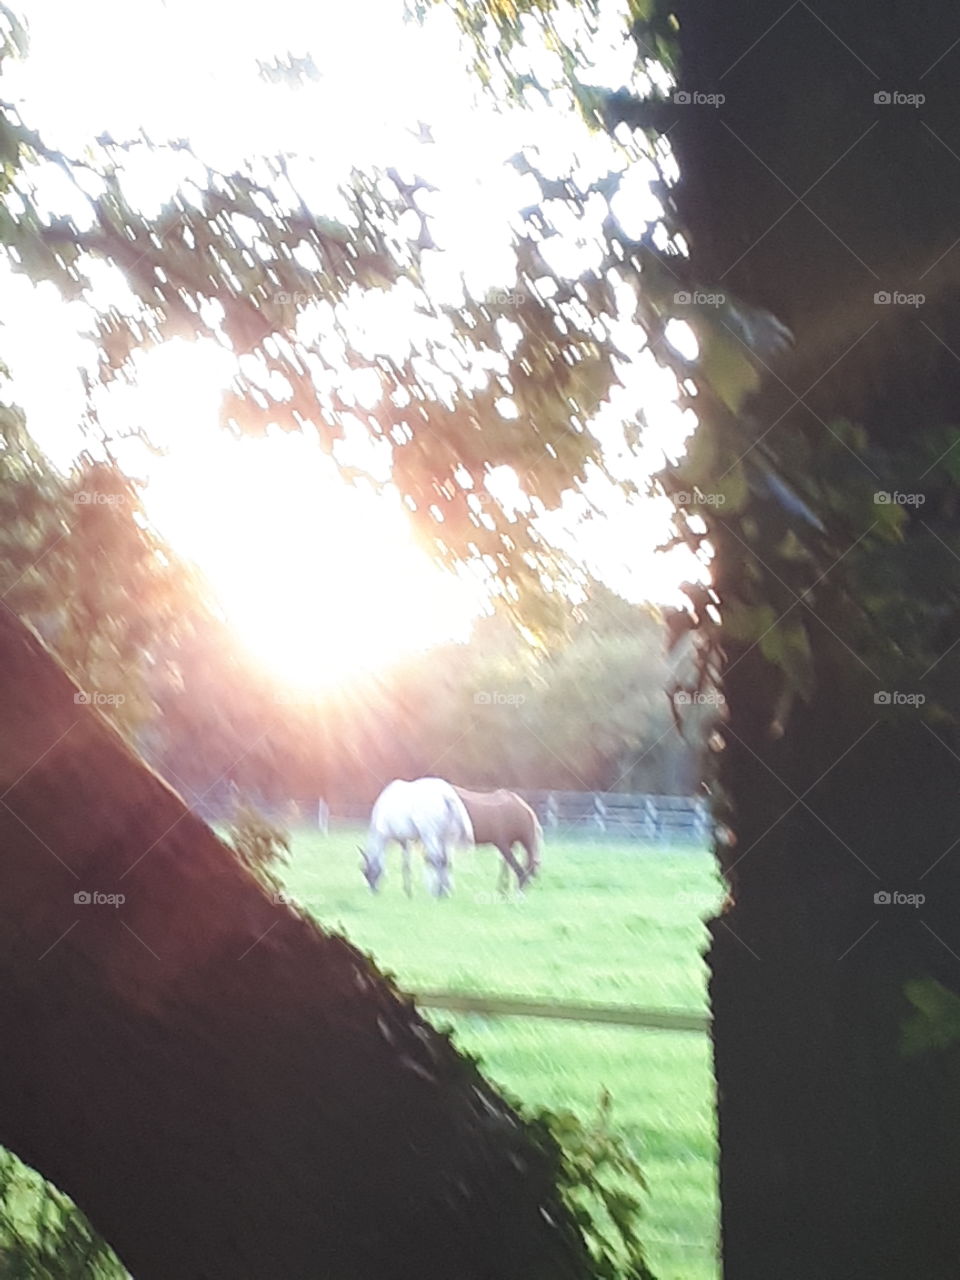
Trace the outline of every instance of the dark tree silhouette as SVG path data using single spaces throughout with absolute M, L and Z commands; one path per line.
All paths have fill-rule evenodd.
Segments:
M 0 618 L 0 691 L 4 728 L 0 753 L 0 856 L 3 890 L 0 912 L 0 1140 L 70 1194 L 139 1280 L 197 1277 L 359 1280 L 580 1278 L 591 1273 L 582 1241 L 558 1199 L 556 1147 L 518 1118 L 481 1077 L 353 947 L 271 901 L 261 887 L 92 707 L 75 703 L 76 688 L 33 634 L 5 610 Z
M 725 625 L 718 635 L 728 712 L 718 793 L 738 841 L 719 852 L 736 904 L 712 926 L 710 962 L 719 1109 L 725 1274 L 733 1280 L 948 1278 L 960 1269 L 960 1140 L 958 1051 L 935 1028 L 947 992 L 960 990 L 960 887 L 959 650 L 960 536 L 956 495 L 960 378 L 955 211 L 960 200 L 955 16 L 940 5 L 743 5 L 678 5 L 681 92 L 725 95 L 722 106 L 677 106 L 669 136 L 683 174 L 675 194 L 678 219 L 690 238 L 692 278 L 731 297 L 756 319 L 751 335 L 726 318 L 727 354 L 702 368 L 703 445 L 714 452 L 699 480 L 707 490 L 742 477 L 744 493 L 710 520 Z M 909 1054 L 902 1036 L 918 1002 L 936 1048 Z M 793 344 L 764 349 L 757 321 L 765 311 L 791 329 Z M 747 353 L 753 392 L 731 393 L 731 372 Z M 874 897 L 895 891 L 926 895 L 919 909 Z M 920 107 L 897 102 L 894 92 L 926 94 Z

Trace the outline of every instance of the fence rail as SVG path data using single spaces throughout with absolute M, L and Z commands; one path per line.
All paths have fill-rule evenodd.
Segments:
M 519 794 L 531 805 L 547 832 L 573 831 L 579 835 L 612 836 L 665 843 L 672 840 L 705 842 L 711 835 L 713 824 L 707 801 L 704 797 L 618 793 L 546 791 L 528 791 L 520 790 Z M 325 831 L 330 822 L 364 822 L 369 818 L 370 806 L 365 804 L 335 804 L 331 806 L 321 799 L 316 809 L 318 825 Z
M 712 824 L 708 803 L 701 797 L 625 793 L 540 791 L 521 793 L 536 811 L 546 829 L 568 829 L 652 840 L 691 839 L 702 841 L 709 836 Z
M 532 806 L 548 834 L 569 832 L 588 837 L 617 837 L 653 842 L 690 841 L 702 844 L 710 838 L 714 824 L 705 797 L 601 792 L 539 791 L 520 790 L 519 794 Z M 299 820 L 315 822 L 321 831 L 327 832 L 331 823 L 367 823 L 372 805 L 369 801 L 328 803 L 324 798 L 278 804 L 251 795 L 252 800 L 268 815 L 287 825 Z M 194 805 L 195 811 L 207 821 L 221 821 L 229 814 L 229 799 L 220 797 Z
M 704 1033 L 709 1030 L 710 1021 L 707 1015 L 675 1010 L 660 1010 L 627 1006 L 546 1001 L 532 998 L 431 990 L 415 990 L 410 993 L 423 1007 L 458 1012 L 490 1015 L 541 1018 L 588 1023 L 602 1023 L 660 1030 Z

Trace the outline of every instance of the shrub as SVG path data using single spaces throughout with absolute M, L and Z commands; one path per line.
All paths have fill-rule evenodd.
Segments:
M 555 1142 L 561 1151 L 559 1186 L 563 1198 L 584 1235 L 594 1262 L 596 1280 L 657 1280 L 647 1265 L 639 1233 L 642 1210 L 641 1195 L 647 1190 L 641 1168 L 624 1141 L 612 1128 L 612 1099 L 605 1089 L 600 1096 L 596 1115 L 586 1123 L 571 1111 L 553 1111 L 541 1108 L 533 1112 L 530 1119 Z
M 282 887 L 279 870 L 290 858 L 290 843 L 288 834 L 273 823 L 250 802 L 239 800 L 226 830 L 227 843 L 247 869 L 267 888 L 276 893 Z
M 85 1217 L 70 1199 L 44 1180 L 9 1151 L 0 1147 L 0 1280 L 128 1280 L 128 1274 L 107 1243 L 98 1236 Z

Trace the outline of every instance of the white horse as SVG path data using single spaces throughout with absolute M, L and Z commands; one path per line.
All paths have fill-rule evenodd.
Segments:
M 410 843 L 417 840 L 422 843 L 427 864 L 432 874 L 430 886 L 433 897 L 448 896 L 451 890 L 451 851 L 457 844 L 473 845 L 473 829 L 465 806 L 451 785 L 442 779 L 429 777 L 412 781 L 394 780 L 384 788 L 374 805 L 365 848 L 359 849 L 364 859 L 363 873 L 372 891 L 376 892 L 384 872 L 386 847 L 392 839 L 400 843 L 403 856 L 403 881 L 407 896 L 411 895 L 410 864 Z

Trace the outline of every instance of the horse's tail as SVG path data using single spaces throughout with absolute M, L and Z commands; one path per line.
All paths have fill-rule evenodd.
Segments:
M 543 836 L 542 826 L 532 808 L 530 812 L 532 820 L 530 842 L 528 848 L 528 878 L 534 877 L 539 871 L 541 863 L 541 855 Z
M 466 806 L 455 792 L 445 797 L 445 803 L 448 812 L 454 821 L 457 832 L 455 839 L 462 844 L 471 845 L 475 844 L 473 827 Z

